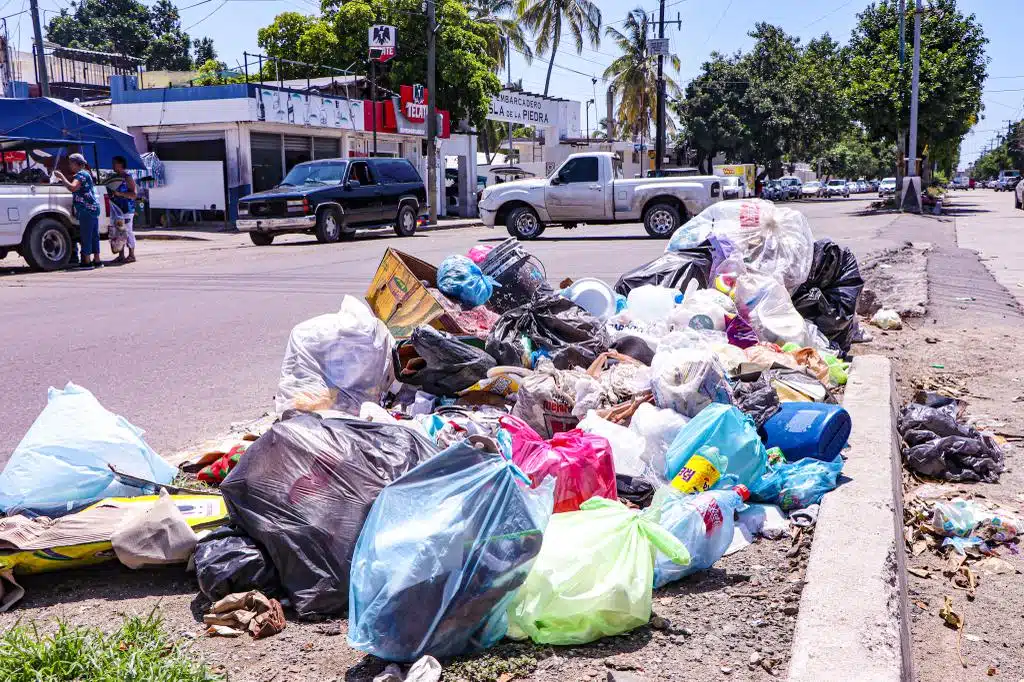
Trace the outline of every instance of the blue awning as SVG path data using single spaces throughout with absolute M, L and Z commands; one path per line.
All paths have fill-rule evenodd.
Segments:
M 94 145 L 100 168 L 110 169 L 112 156 L 124 156 L 129 168 L 144 169 L 145 165 L 136 149 L 134 139 L 130 134 L 74 104 L 53 98 L 35 98 L 19 99 L 0 99 L 0 135 L 11 136 L 80 141 Z M 86 156 L 91 166 L 95 161 L 87 149 Z

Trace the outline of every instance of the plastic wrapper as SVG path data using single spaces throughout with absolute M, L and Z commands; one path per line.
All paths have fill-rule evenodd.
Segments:
M 547 296 L 535 299 L 532 303 L 512 309 L 502 315 L 492 329 L 486 344 L 486 350 L 501 365 L 532 367 L 534 352 L 542 351 L 550 357 L 556 368 L 563 369 L 579 366 L 587 367 L 609 346 L 610 342 L 604 323 L 571 301 L 560 296 Z
M 738 483 L 748 486 L 764 474 L 767 464 L 767 452 L 759 436 L 753 420 L 734 406 L 712 403 L 680 430 L 666 454 L 666 465 L 665 478 L 670 481 L 677 475 L 682 467 L 702 446 L 715 446 L 728 460 L 728 467 L 722 478 L 731 475 Z
M 803 508 L 820 502 L 823 496 L 835 488 L 844 463 L 841 456 L 837 456 L 833 461 L 824 461 L 808 458 L 769 466 L 766 472 L 750 486 L 752 500 L 777 505 L 785 511 Z
M 710 244 L 704 243 L 697 246 L 682 250 L 667 252 L 655 260 L 640 266 L 622 275 L 616 283 L 613 290 L 617 293 L 627 297 L 632 289 L 645 285 L 654 285 L 684 292 L 695 282 L 698 289 L 707 288 L 709 284 L 714 251 Z
M 756 426 L 760 429 L 780 408 L 780 401 L 779 396 L 766 375 L 762 374 L 752 381 L 736 381 L 733 386 L 733 403 L 741 410 L 752 418 Z
M 978 501 L 954 498 L 947 502 L 936 502 L 932 511 L 931 528 L 936 534 L 950 538 L 976 538 L 991 545 L 1009 542 L 1017 538 L 1024 529 L 1024 524 L 1020 518 L 1010 515 L 999 509 L 990 509 Z
M 624 500 L 639 508 L 645 508 L 649 506 L 655 494 L 655 483 L 648 479 L 622 474 L 616 474 L 617 488 L 617 494 L 619 499 Z
M 335 409 L 355 415 L 363 401 L 378 402 L 394 381 L 393 353 L 395 342 L 385 324 L 375 317 L 362 301 L 346 294 L 338 312 L 319 316 L 302 322 L 293 328 L 285 352 L 275 405 L 279 415 L 289 408 L 307 411 Z
M 538 366 L 537 370 L 520 381 L 517 399 L 511 414 L 522 420 L 534 430 L 548 438 L 557 433 L 574 429 L 580 418 L 575 414 L 576 399 L 578 394 L 600 389 L 598 382 L 581 369 L 557 370 L 549 361 L 544 361 Z
M 789 292 L 795 291 L 807 278 L 811 268 L 814 250 L 814 239 L 805 217 L 799 211 L 758 199 L 749 199 L 741 201 L 716 202 L 689 221 L 696 224 L 690 229 L 701 229 L 707 222 L 711 223 L 710 236 L 729 244 L 733 252 L 729 254 L 741 257 L 747 268 L 777 278 Z
M 572 414 L 581 418 L 586 416 L 589 411 L 613 407 L 628 401 L 649 390 L 651 385 L 651 369 L 639 363 L 630 361 L 620 361 L 601 371 L 604 362 L 599 362 L 599 366 L 592 366 L 588 371 L 591 380 L 582 380 L 576 384 L 576 399 Z M 609 355 L 601 355 L 606 361 Z
M 442 293 L 457 300 L 467 307 L 472 308 L 485 304 L 490 298 L 493 292 L 493 287 L 497 284 L 492 277 L 484 275 L 477 264 L 469 258 L 457 254 L 444 259 L 439 266 L 437 272 L 437 287 Z
M 217 528 L 201 539 L 196 547 L 194 558 L 196 577 L 201 591 L 212 603 L 230 594 L 257 590 L 272 596 L 281 588 L 276 570 L 265 552 L 257 546 L 255 542 L 242 531 L 231 527 Z
M 494 359 L 483 350 L 465 343 L 447 333 L 426 325 L 422 325 L 413 330 L 411 342 L 418 356 L 408 362 L 399 375 L 401 381 L 419 387 L 431 394 L 445 396 L 455 395 L 487 377 L 487 372 L 495 366 Z
M 547 481 L 532 490 L 523 473 L 497 451 L 493 441 L 461 442 L 417 467 L 384 489 L 375 501 L 357 543 L 352 563 L 348 643 L 353 647 L 389 661 L 413 661 L 426 654 L 448 657 L 483 649 L 501 640 L 507 629 L 506 609 L 517 588 L 523 583 L 541 549 L 544 530 L 551 515 L 554 481 Z
M 275 424 L 251 446 L 220 487 L 233 521 L 266 550 L 281 577 L 283 590 L 287 593 L 299 618 L 342 614 L 347 605 L 352 552 L 366 516 L 377 495 L 383 487 L 438 452 L 433 443 L 406 426 L 341 418 L 322 419 L 315 415 L 301 414 Z
M 586 499 L 597 496 L 617 500 L 615 470 L 612 447 L 608 440 L 598 435 L 576 429 L 556 434 L 546 441 L 524 422 L 509 415 L 500 420 L 501 426 L 511 435 L 512 459 L 519 468 L 528 475 L 535 486 L 541 485 L 547 476 L 555 477 L 554 512 L 576 511 Z
M 670 445 L 689 419 L 673 410 L 659 408 L 651 404 L 643 404 L 638 407 L 630 422 L 629 429 L 645 439 L 646 446 L 640 457 L 651 466 L 661 482 L 668 480 L 663 476 L 666 469 L 666 453 Z
M 841 247 L 828 238 L 815 241 L 811 268 L 806 281 L 793 293 L 792 300 L 798 312 L 813 323 L 839 349 L 845 353 L 850 350 L 852 326 L 856 316 L 856 307 L 864 282 L 859 271 L 857 259 L 849 248 Z
M 694 417 L 711 402 L 730 403 L 731 397 L 728 383 L 723 369 L 712 351 L 685 348 L 674 350 L 661 350 L 655 355 L 651 368 L 652 379 L 651 383 L 656 404 L 660 407 L 672 409 L 685 416 Z
M 897 424 L 897 428 L 903 440 L 903 457 L 908 467 L 921 474 L 953 482 L 997 482 L 1004 469 L 1004 455 L 992 436 L 961 423 L 957 420 L 955 404 L 936 408 L 912 403 L 902 408 Z
M 759 340 L 752 327 L 742 318 L 737 315 L 728 321 L 726 327 L 727 338 L 730 344 L 742 349 L 745 349 L 757 344 Z
M 657 524 L 656 517 L 627 508 L 621 503 L 595 497 L 584 503 L 580 511 L 554 515 L 547 527 L 542 549 L 530 573 L 509 608 L 509 636 L 516 639 L 531 638 L 535 643 L 558 645 L 586 644 L 605 636 L 617 635 L 648 623 L 651 613 L 654 557 L 657 551 L 683 565 L 690 559 L 681 542 Z
M 106 410 L 89 390 L 69 382 L 64 389 L 49 388 L 47 404 L 12 453 L 0 475 L 0 511 L 8 515 L 19 513 L 60 517 L 108 497 L 129 497 L 155 493 L 155 487 L 146 484 L 133 485 L 128 480 L 116 477 L 109 467 L 113 466 L 121 473 L 149 482 L 169 484 L 178 471 L 153 451 L 142 437 L 144 432 L 120 416 Z

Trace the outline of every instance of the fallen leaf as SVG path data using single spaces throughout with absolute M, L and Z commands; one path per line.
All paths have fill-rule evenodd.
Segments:
M 1012 574 L 1016 570 L 1011 563 L 1003 559 L 996 557 L 988 557 L 976 563 L 974 568 L 979 572 L 985 574 L 993 574 L 997 575 L 1004 574 Z
M 988 668 L 987 672 L 988 676 L 994 676 L 998 674 L 998 668 L 990 665 Z
M 513 674 L 508 672 L 504 672 L 497 678 L 497 682 L 510 682 L 513 678 Z
M 928 610 L 929 606 L 927 602 L 922 600 L 915 600 L 913 603 L 921 609 L 924 610 Z
M 918 577 L 926 579 L 931 577 L 931 573 L 927 569 L 911 567 L 906 568 L 908 572 Z
M 962 628 L 964 623 L 962 615 L 953 610 L 953 605 L 952 598 L 948 596 L 944 596 L 944 606 L 940 609 L 939 614 L 948 625 L 958 630 Z

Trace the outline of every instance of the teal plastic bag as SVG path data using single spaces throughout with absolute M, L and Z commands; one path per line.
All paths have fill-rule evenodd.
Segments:
M 767 451 L 758 434 L 756 426 L 752 419 L 736 407 L 719 403 L 711 403 L 686 424 L 679 432 L 666 453 L 666 480 L 671 481 L 693 454 L 706 445 L 715 446 L 728 460 L 728 468 L 715 487 L 726 487 L 742 483 L 752 490 L 752 484 L 765 473 L 767 466 Z
M 835 488 L 844 463 L 842 456 L 837 456 L 833 461 L 827 461 L 805 458 L 792 462 L 786 462 L 770 467 L 750 488 L 752 498 L 756 501 L 779 505 L 784 510 L 800 509 L 820 502 L 824 495 Z
M 616 635 L 645 624 L 650 620 L 655 553 L 659 551 L 682 566 L 689 562 L 689 554 L 681 542 L 658 524 L 652 515 L 628 508 L 620 502 L 594 497 L 581 504 L 580 511 L 554 514 L 545 532 L 543 545 L 530 573 L 509 607 L 509 637 L 517 639 L 531 638 L 535 643 L 561 645 L 584 644 L 606 636 Z
M 517 588 L 524 582 L 542 545 L 544 529 L 552 512 L 555 480 L 551 477 L 532 489 L 529 478 L 504 455 L 495 451 L 493 440 L 463 440 L 422 463 L 381 490 L 364 524 L 353 554 L 350 580 L 348 641 L 352 647 L 390 661 L 414 661 L 428 654 L 442 659 L 490 647 L 502 638 L 507 630 L 506 609 Z

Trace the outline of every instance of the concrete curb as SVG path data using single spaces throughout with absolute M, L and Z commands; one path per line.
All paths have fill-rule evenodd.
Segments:
M 789 682 L 820 682 L 828 680 L 857 680 L 861 682 L 893 682 L 913 679 L 903 536 L 901 459 L 896 434 L 896 395 L 891 361 L 881 356 L 860 356 L 855 359 L 843 403 L 854 421 L 844 473 L 845 482 L 824 498 L 817 521 L 793 642 Z
M 447 220 L 432 226 L 426 225 L 418 228 L 418 231 L 430 232 L 479 227 L 483 226 L 482 222 L 476 219 L 462 219 L 451 222 L 455 224 L 446 224 Z

